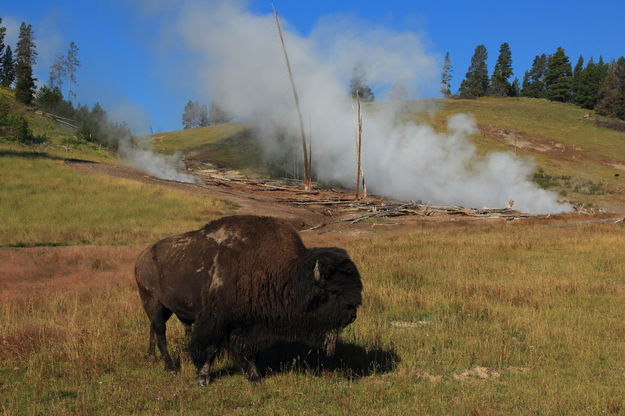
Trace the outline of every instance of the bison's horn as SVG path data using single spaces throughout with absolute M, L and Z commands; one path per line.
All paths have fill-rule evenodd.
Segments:
M 317 282 L 319 282 L 321 278 L 321 276 L 319 266 L 319 262 L 317 259 L 314 269 L 314 280 Z

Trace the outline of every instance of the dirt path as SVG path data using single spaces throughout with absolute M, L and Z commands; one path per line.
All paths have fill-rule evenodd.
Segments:
M 527 150 L 533 152 L 545 154 L 554 159 L 558 159 L 570 161 L 585 161 L 595 163 L 622 171 L 625 170 L 625 162 L 614 159 L 607 159 L 599 157 L 589 149 L 576 145 L 557 141 L 549 138 L 536 135 L 532 135 L 521 131 L 517 131 L 485 125 L 480 125 L 478 130 L 486 137 L 515 148 Z

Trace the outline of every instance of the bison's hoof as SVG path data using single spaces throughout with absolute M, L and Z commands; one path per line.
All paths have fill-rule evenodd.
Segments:
M 252 374 L 254 375 L 247 375 L 246 377 L 249 382 L 253 384 L 258 384 L 260 383 L 262 379 L 260 375 L 256 374 Z
M 210 384 L 210 377 L 205 375 L 200 375 L 197 380 L 198 384 L 198 385 L 202 387 L 207 385 Z
M 178 366 L 174 364 L 166 364 L 165 366 L 165 370 L 173 374 L 173 375 L 177 375 L 178 374 L 180 370 L 179 366 Z

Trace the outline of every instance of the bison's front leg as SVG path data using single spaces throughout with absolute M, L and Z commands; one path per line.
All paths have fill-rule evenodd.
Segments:
M 210 319 L 207 313 L 201 313 L 193 327 L 189 344 L 189 352 L 192 360 L 196 367 L 198 378 L 198 382 L 202 387 L 210 382 L 210 368 L 222 343 L 222 325 L 215 319 Z
M 243 372 L 248 381 L 255 383 L 259 383 L 262 377 L 256 365 L 256 358 L 247 356 L 236 356 L 236 362 Z
M 261 379 L 261 375 L 256 365 L 258 351 L 251 340 L 245 330 L 240 328 L 232 331 L 229 340 L 229 349 L 236 363 L 241 369 L 248 380 L 253 383 L 258 383 Z

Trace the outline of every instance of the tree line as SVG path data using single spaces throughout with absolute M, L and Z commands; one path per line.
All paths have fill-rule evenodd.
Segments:
M 553 101 L 572 103 L 584 108 L 596 111 L 600 115 L 625 119 L 625 56 L 605 62 L 601 56 L 596 63 L 592 56 L 586 63 L 582 55 L 578 59 L 574 68 L 563 48 L 559 46 L 554 53 L 537 55 L 534 59 L 531 67 L 524 75 L 521 84 L 517 77 L 511 82 L 513 75 L 512 56 L 509 44 L 504 42 L 500 47 L 498 58 L 490 77 L 486 63 L 488 56 L 485 45 L 478 45 L 475 49 L 470 65 L 458 90 L 458 96 L 462 98 L 474 98 L 484 96 L 512 97 L 517 96 L 547 99 Z M 441 78 L 441 92 L 448 97 L 452 96 L 451 90 L 452 68 L 449 52 L 445 56 Z
M 10 45 L 5 45 L 6 27 L 2 26 L 2 18 L 0 18 L 0 86 L 14 90 L 16 101 L 29 106 L 33 106 L 59 117 L 69 119 L 67 124 L 75 125 L 76 129 L 74 139 L 79 142 L 85 141 L 116 149 L 120 137 L 130 137 L 130 131 L 126 124 L 111 121 L 99 102 L 91 107 L 73 103 L 78 85 L 76 75 L 77 71 L 81 64 L 78 55 L 79 49 L 75 42 L 70 42 L 66 55 L 57 55 L 49 70 L 48 82 L 37 88 L 38 79 L 33 76 L 33 69 L 36 65 L 37 53 L 34 32 L 31 24 L 21 22 L 15 56 Z M 22 111 L 3 98 L 0 104 L 0 137 L 27 143 L 39 143 L 46 140 L 45 136 L 33 136 L 27 119 Z
M 210 110 L 205 104 L 201 104 L 198 100 L 194 101 L 189 100 L 185 105 L 182 117 L 182 123 L 184 129 L 194 128 L 226 123 L 232 120 L 232 117 L 219 106 L 216 101 L 211 102 Z

